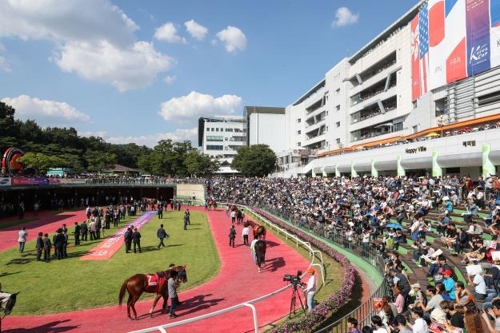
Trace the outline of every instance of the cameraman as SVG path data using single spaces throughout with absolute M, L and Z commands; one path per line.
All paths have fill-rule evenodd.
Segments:
M 306 295 L 308 310 L 308 312 L 311 312 L 314 307 L 314 298 L 316 291 L 316 285 L 315 270 L 312 266 L 306 271 L 309 275 L 309 279 L 306 285 L 303 289 Z

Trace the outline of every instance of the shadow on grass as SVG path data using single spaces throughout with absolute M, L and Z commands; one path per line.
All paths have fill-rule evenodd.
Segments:
M 4 277 L 17 274 L 22 273 L 18 271 L 19 272 L 4 272 L 0 273 L 0 278 L 3 277 Z
M 36 327 L 30 328 L 17 328 L 5 330 L 1 332 L 8 333 L 23 333 L 27 332 L 34 333 L 44 333 L 48 332 L 55 333 L 71 331 L 80 328 L 76 325 L 72 325 L 57 327 L 59 325 L 71 321 L 69 320 L 65 320 L 61 321 L 55 321 L 44 324 Z

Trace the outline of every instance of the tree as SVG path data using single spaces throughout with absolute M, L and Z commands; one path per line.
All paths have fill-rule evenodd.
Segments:
M 38 174 L 46 174 L 49 168 L 54 167 L 60 167 L 65 166 L 66 161 L 58 156 L 51 155 L 47 155 L 42 153 L 38 153 L 28 152 L 23 156 L 17 159 L 17 161 L 23 164 L 27 168 L 32 168 L 36 170 Z
M 90 149 L 88 149 L 85 154 L 85 159 L 90 170 L 94 170 L 100 172 L 106 169 L 114 168 L 114 164 L 116 163 L 116 155 L 105 152 L 97 151 Z
M 219 161 L 213 159 L 208 155 L 204 154 L 200 154 L 198 151 L 194 149 L 186 153 L 184 160 L 184 164 L 190 176 L 199 176 L 210 175 L 218 171 L 220 167 Z
M 246 176 L 251 176 L 264 177 L 275 171 L 276 159 L 275 153 L 270 149 L 268 145 L 258 144 L 259 145 L 246 146 L 239 148 L 238 151 L 231 164 L 232 168 L 237 170 Z

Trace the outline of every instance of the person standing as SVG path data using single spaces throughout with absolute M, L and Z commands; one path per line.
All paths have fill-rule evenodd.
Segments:
M 47 232 L 46 234 L 45 232 L 43 240 L 44 258 L 45 263 L 46 262 L 50 262 L 50 253 L 52 245 L 51 241 Z
M 234 249 L 235 245 L 236 231 L 234 225 L 232 225 L 229 232 L 229 246 L 232 246 Z
M 249 232 L 249 228 L 247 224 L 245 224 L 243 229 L 242 230 L 242 236 L 244 245 L 249 245 L 248 240 Z
M 36 241 L 36 247 L 37 259 L 35 260 L 39 261 L 41 260 L 41 256 L 44 248 L 43 239 L 43 233 L 41 232 L 39 232 Z
M 22 253 L 23 253 L 26 241 L 28 234 L 26 230 L 26 227 L 23 227 L 21 231 L 19 231 L 19 235 L 18 239 L 19 245 L 19 252 Z
M 161 201 L 158 201 L 158 208 L 157 215 L 158 213 L 158 218 L 161 219 L 163 218 L 163 205 Z
M 139 253 L 142 253 L 140 241 L 141 237 L 141 235 L 136 226 L 132 234 L 133 247 L 134 251 L 135 254 L 138 248 Z
M 90 240 L 97 240 L 96 229 L 96 225 L 94 217 L 93 219 L 92 217 L 88 226 L 88 228 L 90 235 Z
M 169 311 L 169 317 L 172 318 L 176 318 L 175 310 L 178 304 L 178 297 L 177 292 L 178 284 L 176 281 L 178 274 L 178 272 L 174 270 L 171 270 L 170 278 L 167 280 L 168 295 L 171 301 L 171 303 Z
M 62 228 L 59 228 L 56 233 L 53 239 L 54 241 L 55 250 L 57 259 L 59 260 L 63 259 L 63 258 L 64 243 L 65 241 Z
M 68 247 L 69 236 L 67 232 L 67 229 L 62 231 L 64 232 L 62 233 L 64 238 L 63 249 L 63 258 L 67 258 L 67 245 Z
M 257 261 L 255 249 L 255 245 L 258 240 L 256 237 L 255 239 L 253 239 L 250 246 L 251 252 L 251 254 L 253 258 L 254 263 L 255 265 Z
M 169 236 L 165 230 L 163 224 L 161 224 L 159 229 L 157 231 L 157 236 L 160 240 L 160 242 L 158 246 L 158 250 L 161 246 L 165 247 L 165 245 L 163 241 L 164 239 L 169 237 Z
M 314 298 L 316 291 L 316 279 L 315 275 L 316 271 L 313 267 L 311 267 L 306 271 L 309 275 L 309 279 L 305 287 L 304 286 L 304 291 L 306 294 L 307 304 L 308 308 L 308 312 L 312 311 L 314 307 Z
M 124 235 L 125 249 L 126 253 L 129 253 L 130 249 L 131 251 L 132 237 L 132 233 L 131 227 L 128 227 L 127 230 Z
M 190 212 L 188 207 L 185 212 L 185 216 L 187 216 L 187 224 L 191 225 L 190 224 Z
M 37 217 L 38 215 L 39 210 L 40 208 L 40 204 L 37 202 L 35 202 L 34 207 L 34 216 Z
M 189 222 L 189 215 L 185 214 L 184 217 L 184 230 L 187 230 L 187 226 Z
M 74 236 L 75 238 L 75 246 L 80 245 L 80 240 L 81 226 L 77 223 L 79 222 L 75 222 Z
M 83 241 L 87 241 L 88 239 L 88 226 L 85 220 L 81 224 L 80 229 L 81 227 L 81 240 Z

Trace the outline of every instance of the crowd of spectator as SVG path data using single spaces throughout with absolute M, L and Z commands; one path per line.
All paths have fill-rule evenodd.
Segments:
M 478 319 L 485 331 L 492 325 L 489 320 L 500 307 L 500 300 L 496 299 L 500 286 L 500 275 L 492 257 L 493 252 L 500 250 L 500 241 L 497 236 L 500 225 L 500 183 L 495 175 L 488 175 L 475 181 L 467 176 L 450 175 L 442 177 L 400 177 L 394 176 L 341 178 L 215 178 L 206 182 L 207 196 L 221 202 L 230 202 L 259 207 L 278 213 L 300 226 L 324 237 L 340 240 L 346 248 L 358 248 L 365 257 L 375 247 L 386 264 L 385 271 L 390 290 L 381 303 L 380 312 L 372 321 L 373 331 L 394 330 L 404 322 L 398 316 L 403 315 L 409 326 L 413 325 L 413 332 L 423 332 L 441 330 L 447 331 L 450 325 L 463 329 Z M 411 259 L 427 273 L 427 285 L 422 285 L 417 281 L 409 282 L 416 277 L 407 275 L 398 249 L 401 245 L 407 247 Z M 468 273 L 467 265 L 480 266 L 479 270 L 471 274 L 465 273 L 466 281 L 459 281 L 455 268 Z M 462 259 L 461 268 L 449 262 L 448 258 L 455 255 Z M 428 234 L 437 240 L 429 243 Z M 473 309 L 485 309 L 482 315 Z M 496 324 L 500 330 L 500 316 Z

